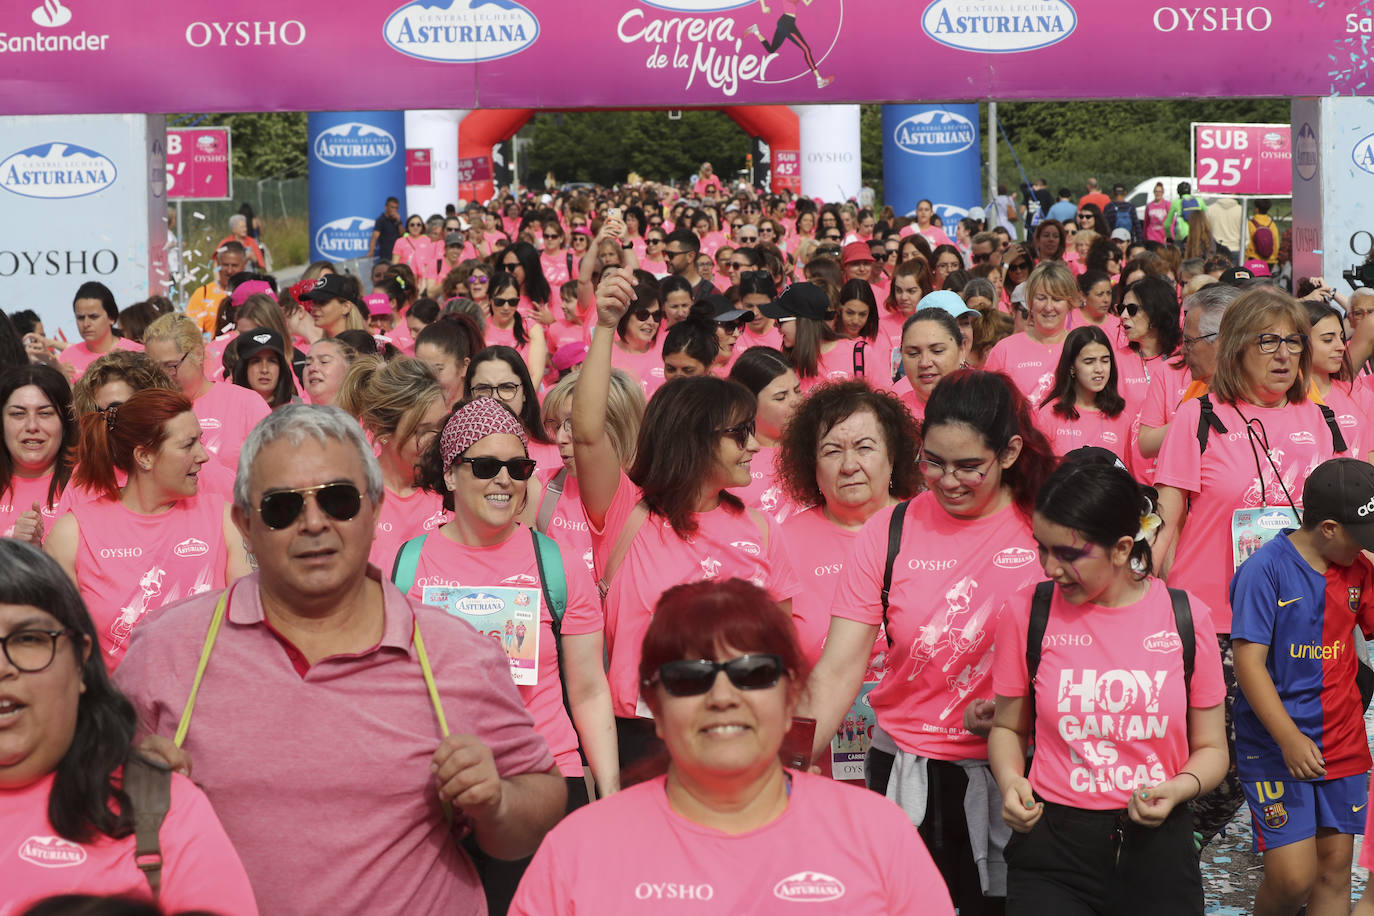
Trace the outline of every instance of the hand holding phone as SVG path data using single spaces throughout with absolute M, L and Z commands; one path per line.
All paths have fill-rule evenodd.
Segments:
M 816 727 L 816 719 L 806 717 L 793 717 L 791 727 L 784 737 L 779 753 L 784 766 L 803 771 L 809 771 Z

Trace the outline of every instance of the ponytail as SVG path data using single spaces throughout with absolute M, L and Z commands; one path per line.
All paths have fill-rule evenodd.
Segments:
M 131 476 L 134 471 L 134 451 L 140 447 L 155 451 L 167 437 L 167 423 L 176 416 L 193 411 L 192 402 L 179 392 L 162 389 L 146 389 L 135 393 L 127 401 L 82 416 L 77 450 L 77 465 L 71 478 L 75 485 L 89 489 L 107 499 L 118 500 L 120 491 L 115 472 L 116 468 Z

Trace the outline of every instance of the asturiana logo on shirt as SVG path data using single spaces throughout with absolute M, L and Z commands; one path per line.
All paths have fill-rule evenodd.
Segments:
M 314 154 L 320 162 L 339 168 L 357 169 L 374 167 L 390 161 L 397 153 L 397 144 L 392 134 L 381 127 L 357 122 L 348 122 L 328 128 L 317 135 L 314 144 Z
M 760 557 L 762 552 L 760 547 L 757 543 L 749 541 L 732 541 L 731 546 L 752 557 Z
M 977 133 L 972 123 L 962 115 L 942 109 L 932 109 L 912 116 L 902 121 L 893 132 L 893 142 L 905 152 L 923 156 L 942 156 L 955 154 L 971 147 L 977 140 Z
M 793 902 L 822 902 L 836 900 L 844 896 L 846 888 L 837 878 L 818 872 L 801 872 L 780 880 L 773 888 L 774 896 L 780 899 Z
M 534 43 L 540 32 L 539 20 L 525 7 L 510 0 L 415 0 L 396 9 L 387 19 L 383 27 L 383 38 L 394 50 L 411 57 L 429 61 L 469 63 L 499 59 L 518 53 Z
M 1073 33 L 1077 24 L 1076 12 L 1066 0 L 982 0 L 975 4 L 960 0 L 934 0 L 922 14 L 922 28 L 930 38 L 943 45 L 960 50 L 989 53 L 1016 53 L 1048 47 L 1065 39 Z
M 80 865 L 86 861 L 87 853 L 80 845 L 58 837 L 50 836 L 31 836 L 22 843 L 18 851 L 19 857 L 32 864 L 48 868 L 60 868 Z
M 1295 444 L 1306 445 L 1313 445 L 1316 441 L 1314 434 L 1306 430 L 1290 433 L 1289 439 Z
M 1182 650 L 1183 646 L 1180 636 L 1175 632 L 1165 630 L 1145 637 L 1143 644 L 1145 650 L 1159 653 L 1168 654 Z
M 177 544 L 173 551 L 177 557 L 188 558 L 203 556 L 209 552 L 209 545 L 205 542 L 194 537 L 190 537 Z
M 60 199 L 82 197 L 97 193 L 112 186 L 116 181 L 118 170 L 110 158 L 94 150 L 68 142 L 51 142 L 33 146 L 13 153 L 0 162 L 0 187 L 21 196 L 40 199 Z
M 993 564 L 999 568 L 1006 569 L 1018 568 L 1033 562 L 1036 558 L 1036 552 L 1028 548 L 1016 547 L 1000 550 L 993 558 Z

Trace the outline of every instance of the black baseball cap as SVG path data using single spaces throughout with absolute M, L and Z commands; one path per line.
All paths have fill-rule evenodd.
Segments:
M 1374 550 L 1374 465 L 1354 458 L 1333 458 L 1320 465 L 1308 476 L 1303 489 L 1304 520 L 1317 522 L 1331 520 L 1340 523 L 1357 543 L 1367 550 Z
M 776 300 L 759 307 L 764 316 L 775 319 L 788 318 L 807 318 L 824 321 L 830 317 L 831 307 L 829 296 L 818 286 L 808 281 L 791 284 Z
M 1255 279 L 1254 273 L 1250 270 L 1244 267 L 1233 267 L 1222 273 L 1219 278 L 1220 283 L 1233 286 L 1239 286 L 1241 282 Z
M 242 333 L 236 338 L 238 358 L 241 362 L 246 362 L 262 350 L 272 350 L 285 358 L 285 349 L 283 341 L 279 334 L 270 328 L 258 328 L 250 332 Z
M 345 276 L 333 273 L 326 273 L 319 277 L 311 288 L 298 296 L 301 301 L 327 302 L 333 299 L 340 299 L 352 302 L 362 311 L 363 306 L 350 292 L 350 288 L 357 286 L 348 281 Z
M 735 307 L 723 294 L 713 293 L 703 297 L 702 301 L 711 307 L 715 321 L 723 323 L 733 321 L 746 316 L 752 316 L 752 312 Z

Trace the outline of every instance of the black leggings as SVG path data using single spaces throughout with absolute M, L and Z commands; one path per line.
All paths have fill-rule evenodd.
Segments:
M 1007 916 L 1158 916 L 1202 916 L 1204 907 L 1199 860 L 1193 848 L 1191 815 L 1186 805 L 1177 805 L 1163 824 L 1153 829 L 1132 822 L 1124 811 L 1091 811 L 1045 802 L 1043 815 L 1028 834 L 1013 833 L 1004 854 L 1008 865 Z
M 481 850 L 470 834 L 464 842 L 464 847 L 473 861 L 484 888 L 489 916 L 505 916 L 521 879 L 531 861 L 533 856 L 512 861 L 493 858 Z M 569 813 L 589 803 L 589 799 L 585 777 L 565 777 L 568 797 L 565 813 Z
M 817 66 L 811 48 L 796 26 L 795 16 L 788 14 L 782 14 L 778 20 L 772 40 L 764 42 L 765 51 L 770 54 L 775 53 L 780 47 L 784 40 L 789 40 L 800 48 L 804 55 L 808 68 L 817 72 Z

